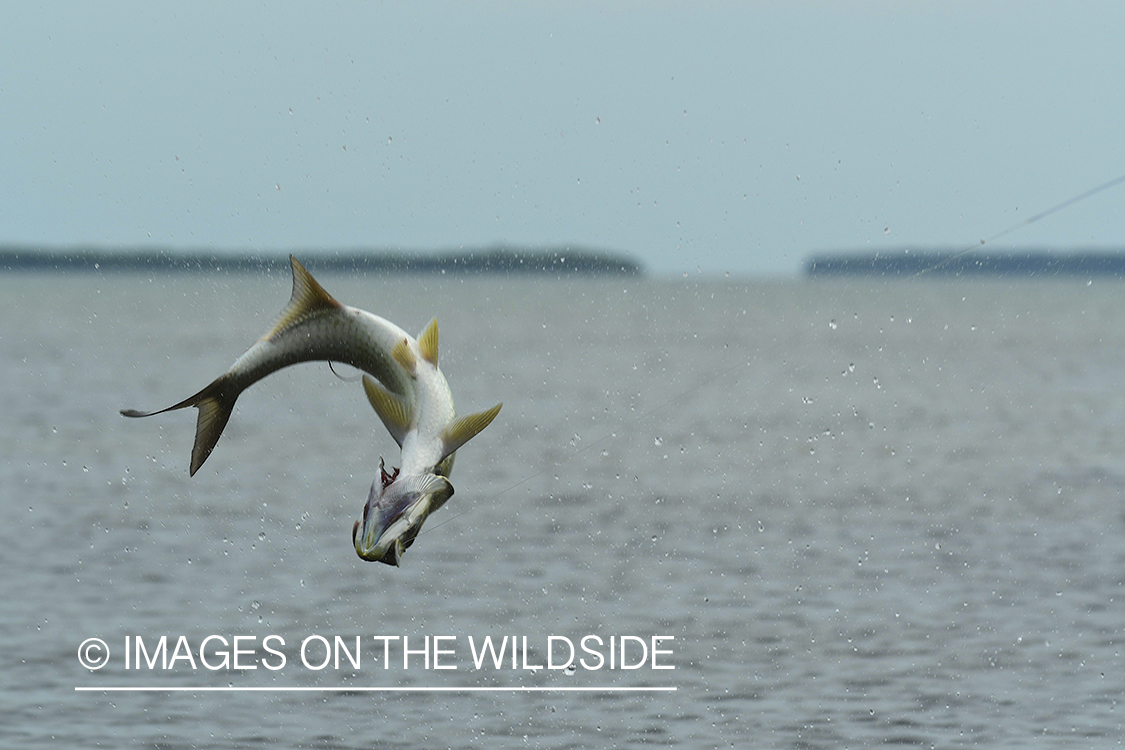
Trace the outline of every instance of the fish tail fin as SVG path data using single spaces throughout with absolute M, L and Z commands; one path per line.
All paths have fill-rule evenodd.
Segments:
M 498 404 L 490 409 L 461 417 L 456 419 L 448 425 L 442 433 L 444 458 L 452 454 L 460 447 L 478 434 L 491 423 L 501 409 L 502 404 Z
M 130 409 L 120 410 L 123 416 L 134 418 L 145 417 L 193 406 L 198 408 L 196 436 L 192 451 L 190 470 L 190 475 L 194 475 L 211 453 L 229 420 L 240 391 L 232 387 L 228 377 L 224 375 L 214 381 L 196 394 L 167 408 L 151 412 L 146 412 Z
M 127 409 L 120 411 L 125 417 L 144 417 L 193 406 L 198 408 L 196 437 L 192 452 L 190 474 L 194 475 L 210 455 L 230 418 L 235 402 L 242 391 L 255 381 L 247 382 L 244 377 L 235 377 L 228 371 L 197 393 L 178 403 L 161 410 L 150 412 Z M 342 309 L 342 305 L 329 294 L 323 288 L 294 256 L 290 255 L 290 264 L 293 278 L 291 298 L 274 325 L 260 341 L 270 341 L 290 328 L 315 316 Z M 257 375 L 255 380 L 266 376 L 287 363 L 281 363 Z

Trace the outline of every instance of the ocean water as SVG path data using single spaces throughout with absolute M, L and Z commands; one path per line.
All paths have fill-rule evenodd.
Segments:
M 395 569 L 357 559 L 349 537 L 382 455 L 392 465 L 397 453 L 348 369 L 310 363 L 279 373 L 246 392 L 213 455 L 194 478 L 187 477 L 195 410 L 126 421 L 118 409 L 164 407 L 199 390 L 265 331 L 288 298 L 288 277 L 249 274 L 87 275 L 0 275 L 5 523 L 0 529 L 1 744 L 10 747 L 254 748 L 494 747 L 1096 747 L 1121 745 L 1125 688 L 1125 283 L 1109 281 L 941 280 L 728 281 L 324 276 L 319 280 L 338 298 L 419 332 L 434 314 L 441 323 L 441 364 L 464 413 L 505 402 L 497 421 L 460 451 L 451 479 L 457 491 Z M 507 636 L 521 646 L 517 659 L 475 666 L 473 647 Z M 109 661 L 98 671 L 83 667 L 81 644 L 102 638 Z M 564 670 L 566 644 L 588 637 L 598 655 Z M 332 664 L 337 635 L 360 659 Z

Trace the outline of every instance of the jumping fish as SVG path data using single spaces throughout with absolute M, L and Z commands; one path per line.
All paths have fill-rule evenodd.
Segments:
M 416 340 L 395 324 L 366 311 L 343 305 L 330 296 L 296 259 L 290 256 L 293 279 L 292 297 L 273 327 L 222 374 L 199 392 L 165 409 L 149 412 L 127 409 L 120 412 L 126 417 L 144 417 L 193 406 L 199 410 L 189 473 L 194 475 L 210 455 L 230 417 L 237 398 L 247 387 L 284 367 L 301 362 L 322 360 L 349 364 L 364 372 L 364 391 L 378 415 L 401 449 L 400 467 L 388 475 L 381 460 L 379 474 L 372 486 L 360 520 L 353 525 L 353 544 L 362 559 L 398 565 L 403 551 L 412 544 L 426 518 L 454 494 L 448 479 L 456 450 L 490 424 L 502 405 L 457 419 L 450 389 L 437 364 L 438 330 L 435 318 Z
M 400 468 L 388 475 L 381 462 L 380 475 L 372 485 L 362 516 L 353 526 L 353 543 L 360 558 L 398 565 L 404 550 L 410 547 L 427 517 L 443 505 L 454 492 L 448 480 L 456 450 L 490 424 L 501 408 L 501 403 L 488 410 L 456 419 L 450 389 L 438 366 L 438 330 L 435 318 L 418 338 L 400 337 L 391 351 L 392 360 L 408 375 L 412 400 L 394 392 L 369 375 L 363 376 L 363 385 L 369 401 L 401 449 Z

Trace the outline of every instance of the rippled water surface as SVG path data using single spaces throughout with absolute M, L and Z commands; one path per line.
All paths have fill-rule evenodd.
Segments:
M 460 451 L 452 478 L 456 491 L 396 569 L 357 559 L 349 536 L 381 457 L 398 456 L 349 370 L 318 364 L 290 368 L 246 392 L 213 456 L 194 478 L 187 477 L 195 410 L 132 421 L 118 409 L 164 407 L 200 389 L 264 331 L 288 298 L 288 277 L 258 275 L 10 275 L 0 276 L 4 498 L 0 742 L 11 747 L 616 747 L 1111 746 L 1121 742 L 1125 611 L 1125 286 L 1115 282 L 939 281 L 726 282 L 326 276 L 320 280 L 338 298 L 419 331 L 434 314 L 441 323 L 441 363 L 463 412 L 505 402 L 497 421 Z M 672 669 L 522 669 L 546 661 L 548 636 L 660 636 Z M 125 669 L 125 638 L 197 645 L 209 636 L 240 637 L 257 669 L 210 669 L 182 658 L 169 669 Z M 451 669 L 427 669 L 422 654 L 385 663 L 374 636 L 449 637 Z M 299 661 L 300 643 L 309 636 L 363 640 L 363 664 L 309 669 Z M 467 645 L 484 637 L 528 639 L 518 664 L 474 669 Z M 675 687 L 675 692 L 369 692 L 358 688 Z M 75 687 L 332 687 L 305 692 L 78 692 Z M 75 658 L 81 642 L 102 637 L 112 653 L 107 667 L 91 673 Z M 283 669 L 265 666 L 261 641 L 271 633 L 285 640 Z

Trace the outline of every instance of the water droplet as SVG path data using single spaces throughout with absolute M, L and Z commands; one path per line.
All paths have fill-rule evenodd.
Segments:
M 564 671 L 568 675 L 574 675 L 576 672 L 576 666 L 573 662 L 567 666 Z

